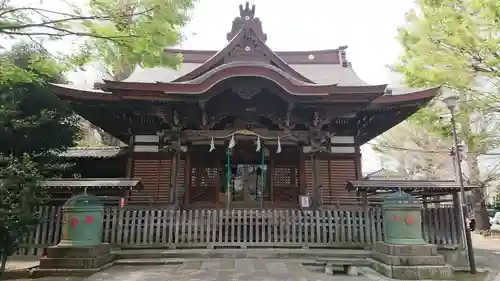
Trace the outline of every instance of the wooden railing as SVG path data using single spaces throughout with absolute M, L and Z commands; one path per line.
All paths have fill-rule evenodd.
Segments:
M 358 248 L 369 247 L 374 243 L 383 239 L 382 211 L 380 206 L 372 206 L 361 208 L 346 207 L 341 209 L 312 211 L 300 210 L 214 210 L 206 209 L 181 211 L 153 208 L 147 210 L 119 208 L 106 208 L 103 217 L 103 242 L 110 243 L 117 247 L 126 248 L 169 248 L 258 247 L 339 247 Z M 61 207 L 43 207 L 39 210 L 43 214 L 41 223 L 25 242 L 18 254 L 40 255 L 44 248 L 59 243 L 61 235 Z M 440 245 L 459 245 L 458 230 L 453 219 L 456 218 L 453 208 L 442 208 L 423 211 L 423 235 L 428 242 Z

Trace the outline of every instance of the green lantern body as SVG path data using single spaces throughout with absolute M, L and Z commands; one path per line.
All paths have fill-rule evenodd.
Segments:
M 409 194 L 397 192 L 390 195 L 383 201 L 383 215 L 384 237 L 384 242 L 389 244 L 406 245 L 414 245 L 427 244 L 423 239 L 422 233 L 421 210 L 421 204 L 417 201 Z
M 99 198 L 93 195 L 83 194 L 82 194 L 71 197 L 63 206 L 63 215 L 62 238 L 59 245 L 64 246 L 92 246 L 101 244 L 102 230 L 103 207 Z

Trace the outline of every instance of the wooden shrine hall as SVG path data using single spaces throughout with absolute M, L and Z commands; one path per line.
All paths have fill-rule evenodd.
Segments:
M 218 207 L 249 208 L 267 207 L 298 208 L 301 196 L 309 196 L 314 204 L 323 204 L 330 199 L 349 203 L 358 199 L 356 192 L 348 192 L 346 181 L 362 180 L 360 146 L 364 144 L 406 119 L 437 95 L 439 88 L 400 92 L 388 90 L 387 85 L 369 85 L 357 76 L 348 60 L 345 46 L 335 49 L 315 51 L 273 51 L 266 43 L 267 36 L 253 6 L 248 4 L 240 6 L 239 16 L 235 18 L 227 35 L 227 45 L 220 51 L 166 49 L 165 55 L 182 56 L 183 62 L 177 69 L 159 68 L 143 69 L 139 67 L 124 81 L 104 81 L 95 85 L 95 89 L 83 89 L 68 85 L 54 85 L 55 94 L 68 101 L 78 114 L 127 144 L 123 177 L 140 179 L 143 189 L 128 191 L 127 196 L 128 204 L 159 204 L 195 208 L 214 208 Z

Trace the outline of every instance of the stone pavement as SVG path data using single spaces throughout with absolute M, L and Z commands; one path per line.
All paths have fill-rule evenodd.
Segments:
M 472 237 L 474 249 L 475 259 L 476 257 L 476 263 L 478 267 L 485 267 L 490 269 L 493 271 L 500 272 L 500 239 L 494 238 L 485 238 L 478 234 L 473 234 Z
M 7 263 L 6 265 L 6 269 L 7 271 L 12 270 L 20 270 L 33 268 L 38 266 L 39 262 L 39 257 L 31 256 L 14 256 L 9 258 Z
M 281 260 L 241 259 L 213 259 L 209 261 L 191 261 L 180 264 L 157 266 L 117 266 L 96 274 L 84 280 L 87 281 L 185 281 L 328 281 L 365 281 L 374 280 L 363 276 L 353 277 L 342 275 L 329 276 L 318 270 L 314 270 L 306 268 L 297 262 Z
M 322 272 L 309 270 L 299 263 L 290 260 L 250 259 L 231 259 L 215 259 L 205 262 L 189 262 L 182 264 L 176 264 L 160 266 L 115 266 L 88 278 L 87 281 L 95 281 L 102 280 L 111 281 L 120 280 L 124 281 L 141 280 L 147 281 L 168 280 L 211 280 L 215 281 L 222 280 L 262 280 L 297 281 L 347 280 L 357 281 L 376 280 L 387 280 L 379 277 L 375 278 L 372 274 L 358 277 L 349 277 L 340 275 L 334 276 L 327 276 Z M 485 238 L 476 234 L 472 235 L 477 266 L 490 269 L 494 272 L 500 272 L 500 239 Z M 7 264 L 7 270 L 19 270 L 32 268 L 38 264 L 37 257 L 12 257 Z M 493 281 L 500 281 L 500 275 Z

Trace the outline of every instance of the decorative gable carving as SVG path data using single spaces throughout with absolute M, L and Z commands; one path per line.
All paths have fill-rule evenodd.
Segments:
M 259 62 L 273 65 L 301 81 L 313 84 L 315 83 L 301 74 L 291 67 L 277 56 L 265 43 L 267 36 L 263 31 L 261 22 L 259 18 L 255 17 L 255 5 L 250 6 L 248 2 L 244 6 L 240 4 L 240 16 L 235 18 L 233 22 L 231 31 L 227 34 L 227 38 L 230 42 L 224 49 L 209 59 L 202 65 L 196 68 L 190 72 L 174 80 L 174 82 L 183 82 L 191 80 L 223 64 L 237 61 L 254 62 Z
M 242 82 L 234 85 L 230 88 L 241 98 L 247 100 L 251 99 L 251 98 L 262 91 L 262 87 L 260 84 L 249 82 Z
M 224 60 L 225 63 L 236 61 L 258 61 L 269 62 L 270 60 L 265 50 L 262 42 L 256 35 L 252 30 L 243 30 L 244 33 L 241 37 L 240 41 L 236 43 L 234 47 L 230 50 L 227 56 Z
M 250 6 L 248 2 L 247 2 L 244 9 L 242 4 L 239 6 L 240 10 L 240 16 L 233 21 L 232 29 L 227 35 L 228 42 L 234 39 L 238 35 L 238 41 L 234 47 L 230 50 L 225 62 L 246 60 L 257 61 L 255 60 L 269 62 L 269 59 L 263 45 L 267 39 L 267 35 L 263 33 L 262 24 L 259 18 L 255 17 L 255 5 Z

